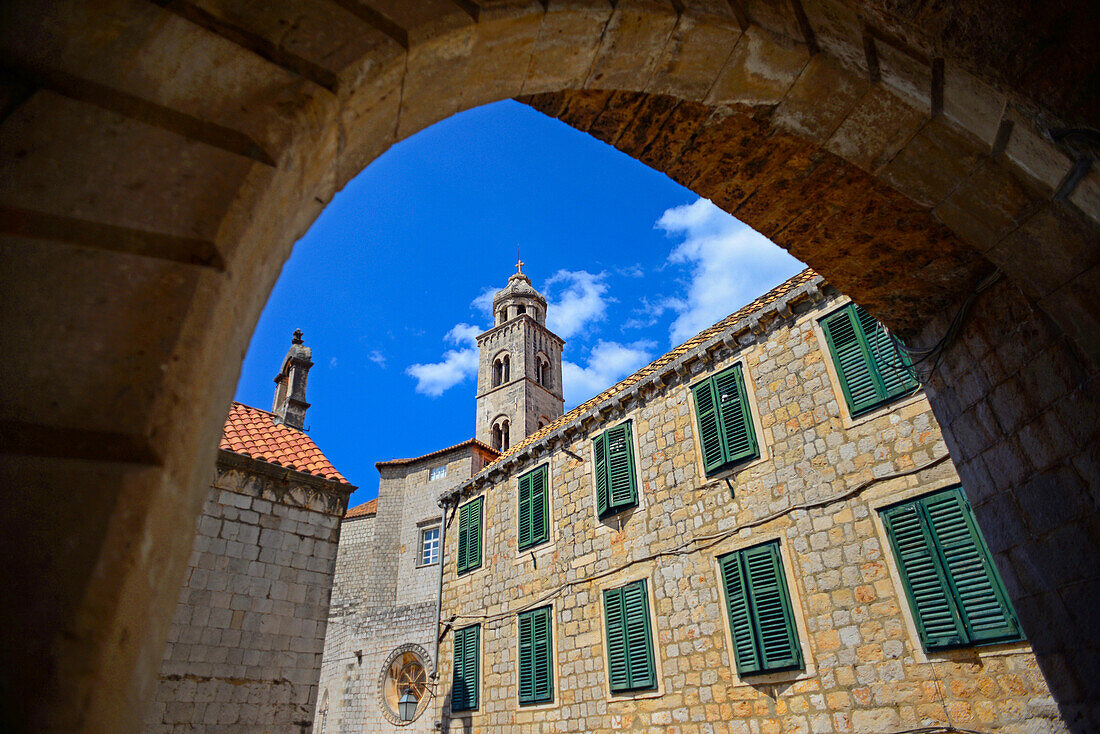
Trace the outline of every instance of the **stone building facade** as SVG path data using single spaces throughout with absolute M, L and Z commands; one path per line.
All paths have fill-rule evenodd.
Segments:
M 170 630 L 154 698 L 145 718 L 145 731 L 306 732 L 312 724 L 340 526 L 353 487 L 333 466 L 301 427 L 306 408 L 305 385 L 311 357 L 297 331 L 276 383 L 276 412 L 268 412 L 234 402 L 227 418 L 210 487 L 197 528 L 186 575 Z
M 438 706 L 444 731 L 881 732 L 945 725 L 990 732 L 1063 732 L 1059 713 L 976 529 L 945 444 L 921 388 L 906 383 L 907 363 L 883 331 L 809 269 L 522 441 L 480 473 L 440 497 L 449 525 L 444 561 Z M 863 383 L 850 344 L 882 369 Z M 531 530 L 532 497 L 540 497 L 547 527 Z M 477 534 L 480 556 L 471 564 L 462 535 Z M 463 522 L 476 507 L 479 523 Z M 846 323 L 863 336 L 840 333 Z
M 439 493 L 474 475 L 499 454 L 474 439 L 418 458 L 379 462 L 379 498 L 349 510 L 342 523 L 319 686 L 320 690 L 314 730 L 320 732 L 432 731 L 437 718 L 424 691 L 435 669 L 440 572 L 439 553 L 444 543 L 441 511 L 436 500 Z M 416 686 L 418 717 L 408 726 L 400 719 L 398 683 L 410 675 Z

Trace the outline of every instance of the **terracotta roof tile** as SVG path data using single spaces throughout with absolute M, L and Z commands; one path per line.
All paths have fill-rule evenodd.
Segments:
M 349 509 L 345 514 L 344 519 L 349 519 L 376 515 L 377 507 L 377 498 Z
M 409 464 L 444 454 L 448 452 L 469 446 L 479 448 L 488 453 L 499 456 L 499 452 L 488 445 L 474 438 L 472 438 L 452 446 L 434 451 L 418 457 L 399 459 L 393 459 L 384 461 L 376 462 L 376 468 L 391 465 L 402 465 Z
M 272 413 L 234 402 L 231 407 L 225 423 L 219 448 L 255 459 L 345 484 L 350 484 L 333 466 L 307 434 L 278 422 Z
M 597 405 L 622 392 L 649 376 L 665 365 L 719 334 L 764 306 L 777 300 L 789 292 L 817 277 L 817 272 L 807 268 L 728 316 L 617 383 L 518 442 L 486 467 L 490 466 L 538 441 Z

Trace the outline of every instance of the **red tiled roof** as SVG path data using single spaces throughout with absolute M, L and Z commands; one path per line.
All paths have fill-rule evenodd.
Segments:
M 807 268 L 723 319 L 612 386 L 526 437 L 494 460 L 486 468 L 531 445 L 603 402 L 625 391 L 669 363 L 731 327 L 754 312 L 777 300 L 791 291 L 817 277 L 817 272 Z
M 233 401 L 226 420 L 219 448 L 255 459 L 345 484 L 350 484 L 335 468 L 306 433 L 277 422 L 274 414 Z
M 431 452 L 427 454 L 414 458 L 394 459 L 384 461 L 376 462 L 376 468 L 389 465 L 405 465 L 441 455 L 448 452 L 469 446 L 479 448 L 486 452 L 498 457 L 500 452 L 475 438 L 472 438 L 458 444 Z
M 377 498 L 349 509 L 345 514 L 344 519 L 351 519 L 361 517 L 376 515 L 377 507 Z

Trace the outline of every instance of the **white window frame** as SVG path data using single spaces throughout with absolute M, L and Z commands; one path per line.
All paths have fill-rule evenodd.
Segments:
M 439 544 L 440 544 L 441 527 L 438 523 L 430 526 L 421 528 L 420 533 L 418 548 L 417 566 L 420 567 L 435 565 L 440 562 Z M 429 561 L 425 561 L 424 556 L 428 533 L 435 531 L 434 545 L 434 560 Z

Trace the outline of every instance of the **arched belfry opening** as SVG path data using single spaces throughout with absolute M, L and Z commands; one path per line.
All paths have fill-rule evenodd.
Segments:
M 215 3 L 121 3 L 110 13 L 77 3 L 13 2 L 0 35 L 11 93 L 0 111 L 0 228 L 3 232 L 4 336 L 20 358 L 7 364 L 2 420 L 9 504 L 4 531 L 11 585 L 23 590 L 8 626 L 21 632 L 10 654 L 25 729 L 130 731 L 141 719 L 177 597 L 219 433 L 251 330 L 293 244 L 340 188 L 391 145 L 464 108 L 515 96 L 667 174 L 793 252 L 894 330 L 928 349 L 936 371 L 926 386 L 974 510 L 1062 713 L 1080 732 L 1098 729 L 1100 629 L 1089 623 L 1100 527 L 1094 494 L 1100 352 L 1100 196 L 1091 131 L 1100 126 L 1094 85 L 1100 42 L 1093 6 L 1082 1 L 1042 10 L 1026 2 L 886 5 L 863 0 L 624 3 L 350 3 L 288 3 L 263 9 Z M 544 326 L 545 303 L 519 314 L 495 304 L 494 334 Z M 478 436 L 487 436 L 496 411 L 482 410 L 491 364 L 479 376 Z M 516 376 L 535 370 L 514 352 Z M 511 421 L 528 432 L 526 410 Z

